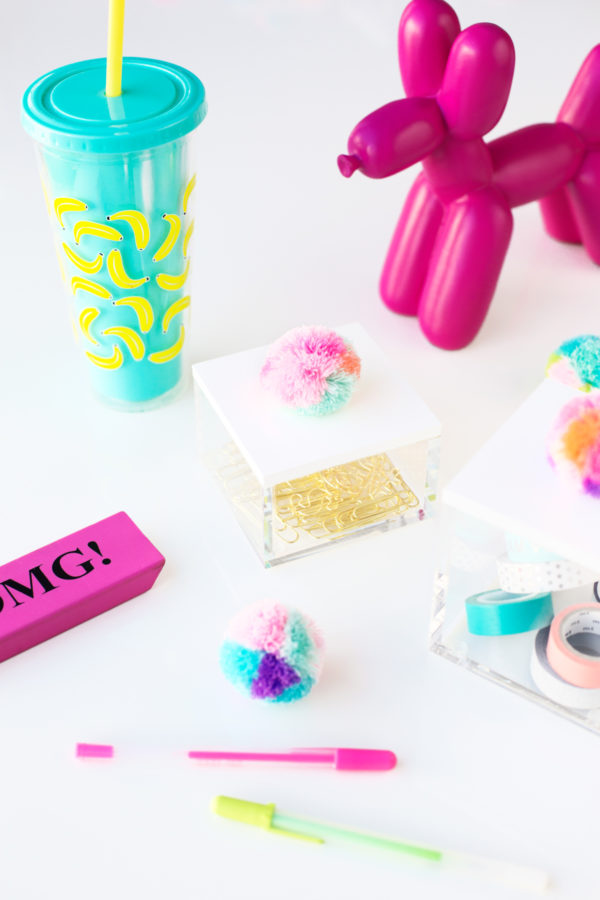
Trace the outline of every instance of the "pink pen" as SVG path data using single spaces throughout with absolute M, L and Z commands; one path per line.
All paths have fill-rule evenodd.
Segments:
M 339 771 L 386 771 L 394 768 L 397 763 L 397 756 L 388 750 L 341 748 L 304 748 L 283 752 L 209 751 L 189 751 L 188 758 L 208 762 L 229 762 L 233 763 L 244 762 L 307 764 L 333 767 Z
M 339 771 L 389 771 L 397 766 L 397 757 L 392 751 L 373 749 L 335 748 L 297 748 L 289 751 L 271 752 L 231 751 L 189 751 L 187 755 L 190 759 L 208 763 L 272 763 L 305 764 L 332 767 Z M 116 753 L 113 745 L 105 744 L 76 743 L 76 756 L 81 759 L 114 759 Z M 139 747 L 136 755 L 140 752 Z

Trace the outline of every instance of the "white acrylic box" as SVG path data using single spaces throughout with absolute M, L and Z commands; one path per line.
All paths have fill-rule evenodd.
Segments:
M 265 566 L 271 566 L 371 532 L 382 531 L 419 521 L 431 515 L 435 498 L 439 448 L 439 422 L 393 364 L 359 324 L 352 324 L 335 329 L 351 342 L 363 365 L 357 389 L 346 406 L 327 416 L 309 417 L 284 407 L 260 385 L 260 371 L 270 347 L 266 346 L 196 364 L 193 368 L 202 459 L 218 481 L 241 526 Z
M 549 379 L 540 386 L 443 491 L 441 508 L 442 554 L 436 582 L 430 638 L 433 651 L 591 729 L 600 732 L 600 708 L 582 709 L 579 701 L 587 703 L 592 695 L 578 695 L 577 708 L 562 701 L 575 702 L 573 691 L 563 683 L 555 684 L 555 672 L 551 671 L 550 692 L 538 689 L 531 672 L 538 628 L 517 634 L 489 635 L 471 634 L 467 627 L 465 599 L 496 587 L 517 594 L 551 591 L 550 616 L 575 603 L 600 603 L 597 580 L 600 572 L 600 499 L 579 492 L 559 478 L 546 457 L 546 438 L 561 408 L 580 393 L 575 389 Z M 600 655 L 600 632 L 584 651 L 593 656 Z M 547 631 L 537 639 L 546 639 Z

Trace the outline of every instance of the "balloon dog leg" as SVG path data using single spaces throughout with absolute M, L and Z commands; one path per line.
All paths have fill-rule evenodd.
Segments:
M 386 305 L 395 312 L 407 315 L 417 315 L 420 297 L 427 273 L 435 240 L 442 220 L 443 207 L 432 191 L 424 175 L 420 174 L 416 179 L 407 197 L 383 267 L 380 283 L 380 294 Z
M 472 341 L 482 324 L 491 301 L 511 237 L 513 220 L 509 206 L 501 192 L 491 186 L 462 197 L 447 207 L 433 251 L 428 275 L 423 290 L 419 307 L 419 319 L 424 332 L 433 344 L 445 349 L 460 349 Z
M 596 264 L 600 264 L 600 151 L 595 150 L 588 152 L 575 178 L 566 187 L 570 203 L 582 242 L 588 255 Z
M 588 254 L 594 262 L 600 263 L 600 154 L 597 149 L 589 149 L 578 170 L 562 191 L 557 192 L 541 201 L 542 213 L 547 231 L 551 236 L 564 241 L 583 243 Z M 600 138 L 600 45 L 596 45 L 588 54 L 575 78 L 558 116 L 558 122 L 566 123 L 575 131 L 586 147 L 597 148 Z
M 556 240 L 567 243 L 582 244 L 581 236 L 571 206 L 567 190 L 562 187 L 540 200 L 540 208 L 546 232 Z

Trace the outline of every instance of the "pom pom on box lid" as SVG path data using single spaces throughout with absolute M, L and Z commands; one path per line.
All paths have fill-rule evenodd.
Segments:
M 360 360 L 349 342 L 334 331 L 321 326 L 304 326 L 287 332 L 271 346 L 261 371 L 261 383 L 286 405 L 305 415 L 323 416 L 333 413 L 348 402 L 357 385 L 361 369 Z
M 585 392 L 600 390 L 600 336 L 585 334 L 565 341 L 552 353 L 547 363 L 546 372 L 547 376 Z
M 548 438 L 548 457 L 558 475 L 577 490 L 600 498 L 600 392 L 596 391 L 590 394 L 573 398 L 561 409 L 553 425 Z

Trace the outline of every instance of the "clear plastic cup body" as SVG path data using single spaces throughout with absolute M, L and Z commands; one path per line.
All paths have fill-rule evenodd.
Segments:
M 193 137 L 191 133 L 152 148 L 115 153 L 72 150 L 37 144 L 41 177 L 54 234 L 61 273 L 70 299 L 74 328 L 94 391 L 105 403 L 128 410 L 143 410 L 169 401 L 180 390 L 185 376 L 184 349 L 189 323 L 190 294 L 189 287 L 191 238 L 195 177 L 191 162 Z

